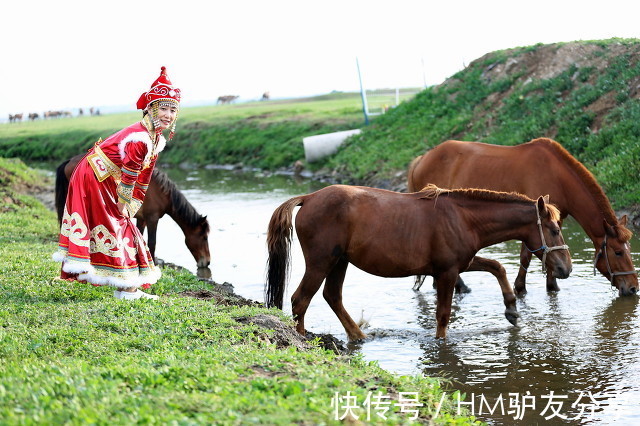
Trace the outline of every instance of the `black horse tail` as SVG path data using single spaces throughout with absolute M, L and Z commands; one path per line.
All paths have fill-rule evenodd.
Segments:
M 290 247 L 292 238 L 293 226 L 292 218 L 293 214 L 293 209 L 297 206 L 302 205 L 305 196 L 299 196 L 288 200 L 278 207 L 274 212 L 271 218 L 268 226 L 267 243 L 268 252 L 267 271 L 267 280 L 265 286 L 265 303 L 267 307 L 276 307 L 282 310 L 284 297 L 290 266 Z
M 55 194 L 55 205 L 59 224 L 61 224 L 63 216 L 68 190 L 69 181 L 65 173 L 65 168 L 70 160 L 66 160 L 57 167 L 56 171 Z

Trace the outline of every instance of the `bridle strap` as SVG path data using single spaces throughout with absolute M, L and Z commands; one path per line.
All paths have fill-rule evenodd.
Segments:
M 537 202 L 535 204 L 537 219 L 537 223 L 539 230 L 542 244 L 541 247 L 535 250 L 531 250 L 525 245 L 525 246 L 529 252 L 534 253 L 543 249 L 543 253 L 541 261 L 542 263 L 542 270 L 543 274 L 546 274 L 546 257 L 549 252 L 557 250 L 567 250 L 570 248 L 565 244 L 560 246 L 556 246 L 548 247 L 546 244 L 545 238 L 543 233 L 540 215 Z
M 607 234 L 605 234 L 605 237 L 601 246 L 600 250 L 595 255 L 593 264 L 594 276 L 596 275 L 596 265 L 599 258 L 604 254 L 605 262 L 610 278 L 609 278 L 613 286 L 613 280 L 615 276 L 636 274 L 637 276 L 638 272 L 636 270 L 630 271 L 616 272 L 612 272 L 608 258 L 607 245 Z

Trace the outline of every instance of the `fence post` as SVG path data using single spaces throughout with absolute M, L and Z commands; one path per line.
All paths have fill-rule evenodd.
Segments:
M 368 114 L 368 108 L 367 104 L 366 95 L 364 91 L 362 81 L 360 69 L 359 62 L 358 58 L 356 57 L 357 68 L 360 86 L 360 89 L 363 107 L 363 112 L 365 121 L 365 125 L 369 125 Z

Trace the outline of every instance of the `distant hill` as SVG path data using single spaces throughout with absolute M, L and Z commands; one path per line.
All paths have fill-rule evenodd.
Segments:
M 516 145 L 542 136 L 557 140 L 593 172 L 616 208 L 640 207 L 640 70 L 640 39 L 610 39 L 521 47 L 489 53 L 476 60 L 438 86 L 429 88 L 375 120 L 360 135 L 350 140 L 339 153 L 328 162 L 327 168 L 349 177 L 354 182 L 403 190 L 407 166 L 413 157 L 448 139 L 470 140 L 505 145 Z

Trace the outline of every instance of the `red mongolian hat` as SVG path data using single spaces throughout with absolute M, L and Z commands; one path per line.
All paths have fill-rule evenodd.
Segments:
M 143 93 L 137 101 L 137 109 L 145 109 L 151 102 L 159 100 L 172 101 L 178 104 L 180 101 L 181 93 L 180 89 L 173 86 L 166 73 L 166 67 L 162 66 L 160 75 L 152 85 L 148 92 Z

